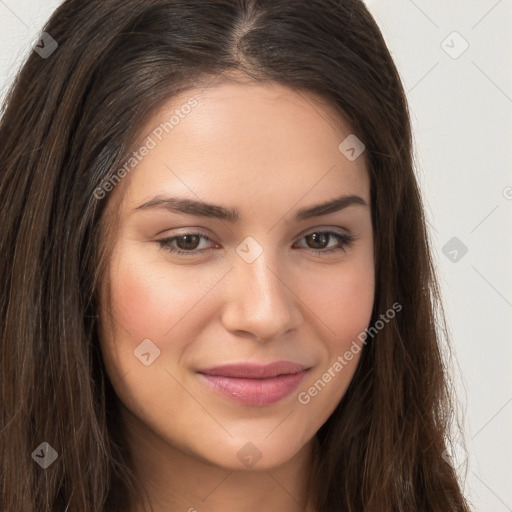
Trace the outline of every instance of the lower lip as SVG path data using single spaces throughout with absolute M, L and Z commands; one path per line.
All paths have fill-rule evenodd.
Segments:
M 205 381 L 219 393 L 245 405 L 256 406 L 266 406 L 278 402 L 287 396 L 295 390 L 307 372 L 307 370 L 302 371 L 294 374 L 280 375 L 275 377 L 262 379 L 234 378 L 230 377 L 199 374 Z

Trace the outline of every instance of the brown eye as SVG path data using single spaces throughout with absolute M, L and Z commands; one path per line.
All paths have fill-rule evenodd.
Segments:
M 200 249 L 198 247 L 202 240 L 209 242 L 211 241 L 206 235 L 199 233 L 189 233 L 185 234 L 163 239 L 156 241 L 159 243 L 160 247 L 172 253 L 183 255 L 195 255 L 201 252 L 211 249 L 211 247 Z
M 197 235 L 191 234 L 180 236 L 175 239 L 178 248 L 185 250 L 195 250 L 199 244 L 201 238 Z
M 331 235 L 327 233 L 316 233 L 316 232 L 306 236 L 305 238 L 310 245 L 311 248 L 317 249 L 321 249 L 325 248 L 328 244 Z
M 353 235 L 345 233 L 330 231 L 315 231 L 303 237 L 307 244 L 308 248 L 312 250 L 315 254 L 326 255 L 330 253 L 334 253 L 341 250 L 345 251 L 356 239 Z M 328 248 L 331 240 L 337 241 L 337 246 L 335 245 Z

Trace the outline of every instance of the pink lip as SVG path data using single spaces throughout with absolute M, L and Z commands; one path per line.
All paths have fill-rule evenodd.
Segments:
M 306 366 L 284 361 L 279 361 L 267 365 L 245 364 L 225 365 L 198 371 L 198 374 L 211 386 L 218 392 L 236 401 L 253 406 L 263 406 L 272 404 L 282 399 L 291 393 L 298 385 L 308 371 Z

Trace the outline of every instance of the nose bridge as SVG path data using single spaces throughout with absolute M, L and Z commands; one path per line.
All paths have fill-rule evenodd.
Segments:
M 229 330 L 250 332 L 261 340 L 272 339 L 289 330 L 297 316 L 295 312 L 294 296 L 288 287 L 285 276 L 281 276 L 280 266 L 269 250 L 265 250 L 253 261 L 249 263 L 242 258 L 236 263 L 232 273 L 232 291 L 223 319 L 225 325 Z
M 244 274 L 242 278 L 248 281 L 248 285 L 253 291 L 257 300 L 252 302 L 259 305 L 269 305 L 277 300 L 279 302 L 286 301 L 285 293 L 282 289 L 284 286 L 282 280 L 278 278 L 279 272 L 275 263 L 275 258 L 271 263 L 270 259 L 262 255 L 251 264 L 241 264 L 242 268 L 239 273 Z M 269 265 L 274 262 L 273 268 Z

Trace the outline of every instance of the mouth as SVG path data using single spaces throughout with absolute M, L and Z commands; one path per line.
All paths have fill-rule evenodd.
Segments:
M 248 363 L 219 366 L 197 371 L 199 377 L 214 390 L 220 394 L 240 403 L 251 406 L 266 406 L 278 402 L 293 392 L 309 370 L 307 366 L 285 361 L 280 361 L 265 365 L 252 364 Z

